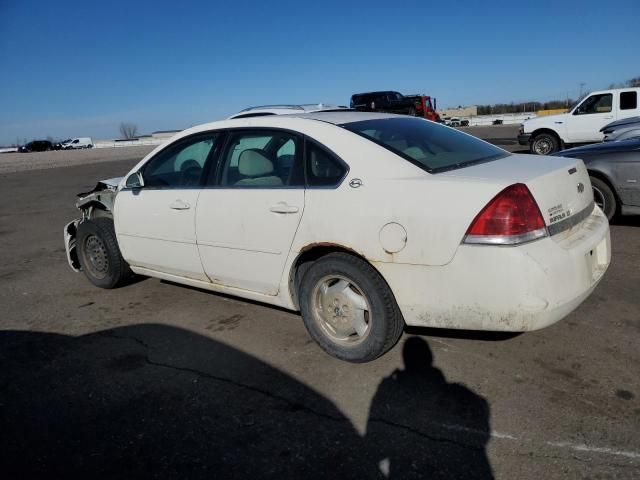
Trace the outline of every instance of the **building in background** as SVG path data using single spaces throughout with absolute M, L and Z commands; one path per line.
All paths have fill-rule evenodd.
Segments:
M 468 106 L 464 107 L 445 109 L 438 111 L 441 117 L 453 117 L 457 118 L 462 117 L 473 117 L 478 115 L 478 110 L 477 106 Z

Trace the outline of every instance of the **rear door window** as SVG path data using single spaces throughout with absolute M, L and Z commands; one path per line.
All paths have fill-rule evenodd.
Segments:
M 304 183 L 304 171 L 302 163 L 302 142 L 299 136 L 289 132 L 277 130 L 261 130 L 244 130 L 232 131 L 221 162 L 218 185 L 222 187 L 239 188 L 270 188 L 303 187 Z
M 620 109 L 622 110 L 637 109 L 637 91 L 628 91 L 626 92 L 620 92 Z

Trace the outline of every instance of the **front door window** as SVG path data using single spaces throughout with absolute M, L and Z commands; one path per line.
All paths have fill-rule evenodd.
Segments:
M 584 115 L 602 113 L 607 113 L 612 111 L 612 104 L 613 94 L 597 94 L 589 97 L 578 107 L 574 113 L 574 115 Z

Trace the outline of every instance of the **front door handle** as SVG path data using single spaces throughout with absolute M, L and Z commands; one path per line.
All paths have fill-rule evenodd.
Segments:
M 291 214 L 296 213 L 300 210 L 297 206 L 293 206 L 289 205 L 285 202 L 280 202 L 270 207 L 270 211 L 275 213 L 286 214 Z
M 177 199 L 169 205 L 170 208 L 176 210 L 186 210 L 190 208 L 190 204 L 189 204 L 185 202 L 180 199 Z

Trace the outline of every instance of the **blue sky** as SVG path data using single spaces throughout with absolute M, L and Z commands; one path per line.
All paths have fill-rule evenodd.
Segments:
M 640 75 L 639 0 L 601 1 L 406 1 L 242 1 L 223 2 L 153 1 L 54 1 L 0 0 L 0 144 L 14 143 L 17 138 L 84 136 L 116 138 L 120 121 L 136 122 L 141 133 L 178 128 L 221 118 L 251 104 L 324 102 L 348 105 L 351 93 L 380 89 L 432 94 L 441 106 L 577 97 L 580 81 L 591 91 Z

